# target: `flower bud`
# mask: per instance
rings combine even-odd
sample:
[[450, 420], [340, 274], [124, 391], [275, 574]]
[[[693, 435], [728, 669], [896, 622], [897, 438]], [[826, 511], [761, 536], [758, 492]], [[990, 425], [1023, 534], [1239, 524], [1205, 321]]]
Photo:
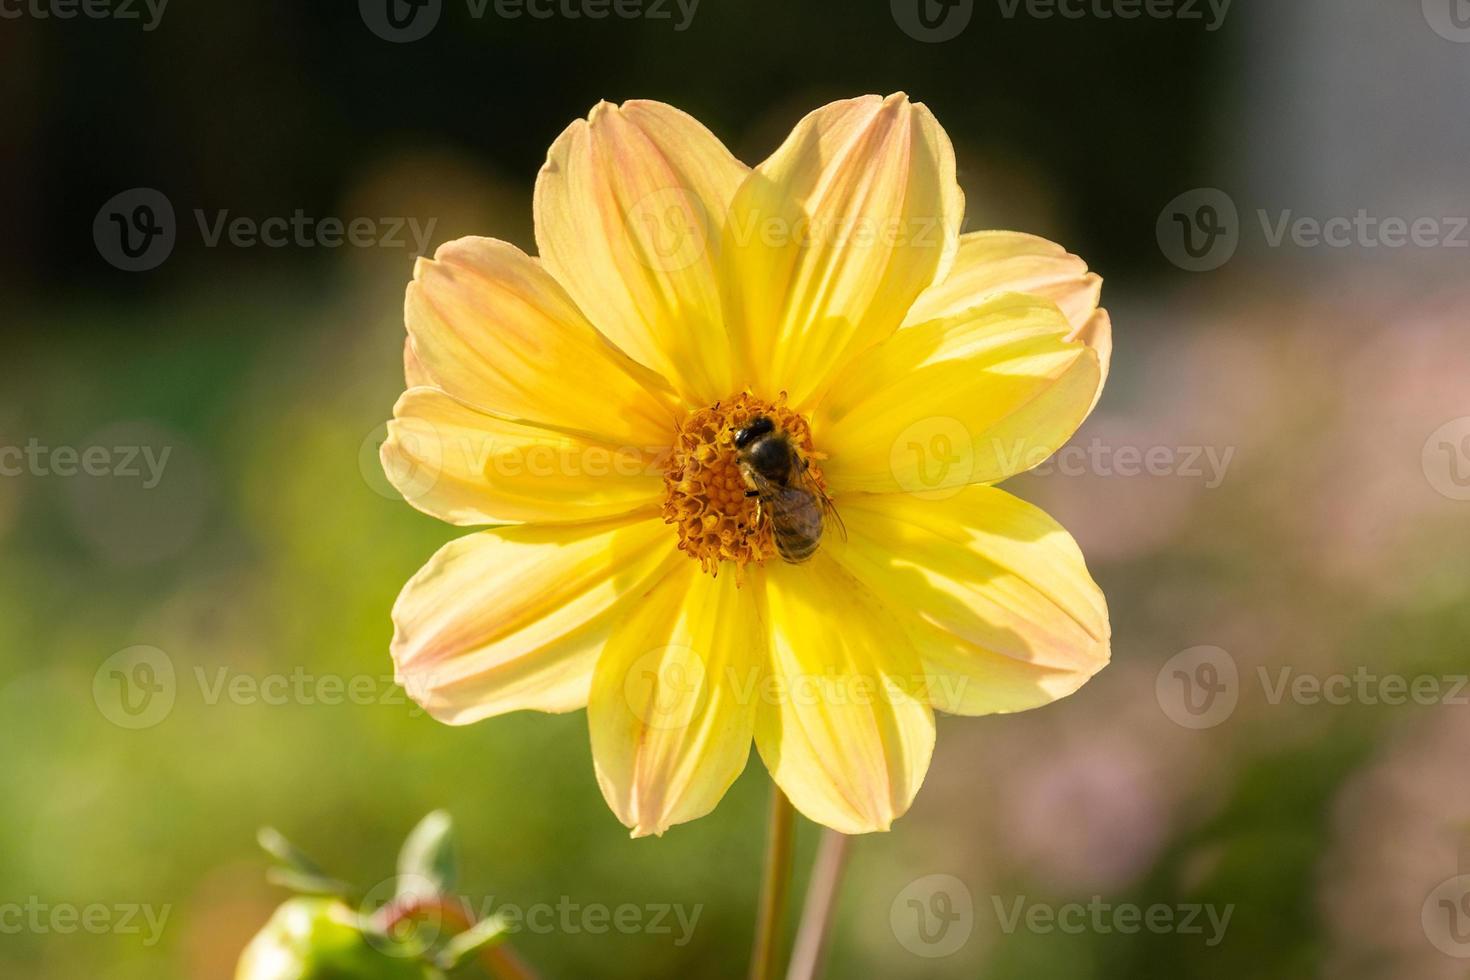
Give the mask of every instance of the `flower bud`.
[[357, 915], [343, 903], [332, 898], [298, 897], [283, 903], [245, 949], [237, 966], [236, 980], [430, 980], [441, 976], [438, 971], [414, 957], [393, 957], [372, 944], [364, 934]]

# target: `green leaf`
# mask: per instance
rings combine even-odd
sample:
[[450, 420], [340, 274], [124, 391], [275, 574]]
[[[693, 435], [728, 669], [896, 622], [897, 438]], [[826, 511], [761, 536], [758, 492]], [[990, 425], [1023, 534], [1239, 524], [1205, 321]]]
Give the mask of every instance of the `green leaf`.
[[504, 942], [508, 935], [507, 924], [498, 916], [492, 915], [452, 938], [445, 946], [437, 958], [437, 965], [447, 971], [455, 969], [478, 951]]
[[260, 847], [290, 869], [312, 876], [325, 876], [323, 869], [297, 848], [278, 831], [270, 826], [260, 827], [256, 836]]
[[457, 875], [457, 866], [452, 819], [446, 811], [439, 810], [430, 813], [411, 831], [404, 843], [398, 858], [398, 896], [442, 895], [448, 893], [454, 886]]
[[266, 878], [269, 882], [289, 889], [301, 894], [310, 895], [346, 897], [350, 891], [350, 886], [343, 882], [324, 875], [313, 874], [286, 867], [274, 867], [267, 870]]

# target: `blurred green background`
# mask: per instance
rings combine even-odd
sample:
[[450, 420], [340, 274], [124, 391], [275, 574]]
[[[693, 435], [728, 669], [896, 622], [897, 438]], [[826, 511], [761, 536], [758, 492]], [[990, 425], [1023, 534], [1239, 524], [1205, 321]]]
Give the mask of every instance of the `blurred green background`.
[[[1072, 699], [1025, 716], [943, 720], [932, 771], [913, 809], [890, 834], [857, 839], [838, 916], [831, 977], [1465, 977], [1470, 918], [1440, 920], [1435, 888], [1470, 869], [1470, 733], [1467, 580], [1470, 545], [1470, 279], [1453, 220], [1468, 213], [1470, 53], [1449, 0], [1236, 0], [1221, 22], [1203, 2], [1129, 20], [1090, 0], [1077, 18], [979, 0], [949, 11], [970, 21], [944, 42], [914, 37], [902, 3], [700, 2], [692, 18], [510, 19], [447, 0], [435, 30], [410, 44], [376, 37], [356, 3], [169, 4], [159, 20], [48, 16], [29, 0], [0, 19], [0, 77], [7, 95], [0, 135], [1, 447], [145, 447], [169, 454], [160, 480], [28, 472], [0, 484], [0, 977], [220, 979], [284, 893], [265, 884], [254, 829], [268, 822], [363, 889], [388, 877], [399, 840], [428, 809], [448, 808], [461, 828], [465, 894], [478, 905], [673, 905], [698, 916], [692, 932], [521, 931], [515, 946], [548, 977], [743, 977], [753, 923], [768, 780], [755, 762], [713, 815], [658, 838], [631, 842], [595, 788], [583, 716], [516, 715], [456, 730], [424, 718], [391, 683], [388, 610], [403, 581], [454, 532], [398, 501], [377, 470], [376, 447], [401, 384], [401, 302], [414, 247], [208, 246], [192, 214], [432, 219], [432, 244], [474, 232], [530, 247], [531, 181], [553, 137], [599, 99], [660, 98], [693, 112], [751, 164], [770, 151], [802, 113], [835, 97], [902, 89], [930, 105], [956, 142], [972, 228], [1012, 228], [1060, 240], [1105, 276], [1117, 347], [1109, 390], [1074, 444], [1104, 463], [1045, 467], [1010, 487], [1045, 506], [1077, 536], [1112, 608], [1115, 664]], [[176, 247], [156, 269], [127, 273], [99, 252], [92, 223], [109, 197], [138, 186], [161, 191], [179, 215]], [[1231, 910], [1222, 936], [1177, 929], [1005, 927], [1019, 904]], [[1217, 187], [1235, 208], [1234, 257], [1202, 272], [1185, 271], [1167, 234], [1173, 201]], [[1269, 234], [1281, 215], [1325, 219], [1359, 214], [1437, 221], [1439, 241], [1393, 248], [1360, 232], [1343, 248]], [[141, 646], [174, 680], [136, 716], [119, 701], [119, 653]], [[952, 950], [918, 935], [909, 898], [932, 910], [935, 888], [970, 910]], [[1178, 698], [1204, 658], [1224, 671], [1226, 705], [1200, 720]], [[1280, 678], [1357, 678], [1341, 699], [1279, 689]], [[1433, 680], [1435, 696], [1384, 704], [1382, 677]], [[89, 931], [31, 911], [103, 906], [108, 924]], [[1167, 449], [1161, 473], [1128, 473], [1123, 452]], [[117, 910], [142, 905], [169, 913], [157, 936]], [[817, 838], [801, 826], [798, 888]]]

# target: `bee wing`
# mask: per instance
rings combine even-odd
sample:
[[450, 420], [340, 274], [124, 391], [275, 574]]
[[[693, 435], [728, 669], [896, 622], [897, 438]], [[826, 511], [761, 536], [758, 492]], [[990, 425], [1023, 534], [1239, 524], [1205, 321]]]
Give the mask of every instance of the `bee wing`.
[[848, 538], [845, 525], [832, 500], [823, 488], [812, 478], [809, 465], [804, 466], [800, 475], [800, 479], [804, 487], [817, 498], [820, 503], [824, 518], [830, 518], [831, 523], [835, 526], [841, 537], [845, 542]]

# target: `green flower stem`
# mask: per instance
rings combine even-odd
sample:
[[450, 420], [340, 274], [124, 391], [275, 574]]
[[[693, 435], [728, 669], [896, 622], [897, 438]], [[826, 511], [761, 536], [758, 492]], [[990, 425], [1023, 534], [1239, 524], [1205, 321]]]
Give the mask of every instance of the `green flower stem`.
[[[402, 922], [432, 913], [438, 915], [458, 932], [471, 928], [476, 922], [461, 901], [441, 895], [425, 895], [411, 897], [385, 906], [378, 925], [385, 931], [389, 931]], [[536, 974], [510, 947], [508, 942], [503, 940], [495, 945], [481, 948], [476, 954], [484, 971], [496, 980], [537, 980]]]
[[773, 784], [768, 824], [768, 835], [757, 921], [757, 927], [749, 975], [752, 980], [774, 980], [778, 977], [783, 940], [785, 914], [790, 888], [794, 835], [794, 809], [779, 788]]
[[810, 879], [786, 980], [816, 980], [823, 971], [838, 894], [844, 873], [851, 840], [847, 835], [828, 829], [824, 829]]

